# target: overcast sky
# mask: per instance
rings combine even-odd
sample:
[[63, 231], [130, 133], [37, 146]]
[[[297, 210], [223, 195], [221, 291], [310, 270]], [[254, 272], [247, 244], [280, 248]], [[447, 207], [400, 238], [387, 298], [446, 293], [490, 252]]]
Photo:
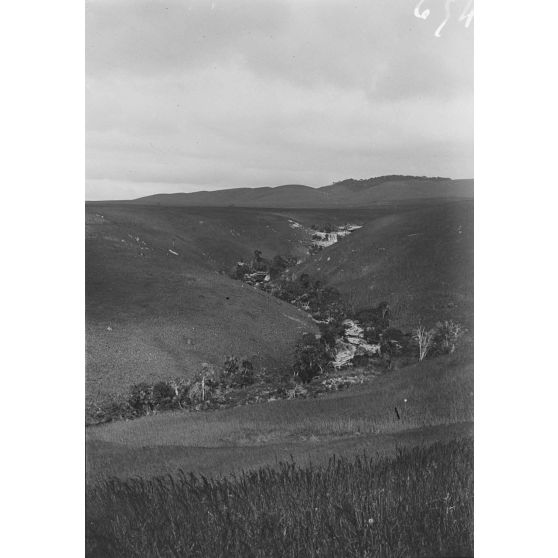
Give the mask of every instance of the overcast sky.
[[458, 178], [473, 177], [473, 27], [458, 21], [467, 0], [454, 0], [452, 17], [437, 38], [433, 33], [444, 19], [444, 0], [424, 0], [420, 11], [431, 9], [427, 20], [414, 17], [417, 0], [88, 0], [86, 6], [86, 199], [126, 199], [159, 192], [173, 192], [294, 183], [321, 186], [343, 178], [362, 178], [387, 174], [431, 175]]

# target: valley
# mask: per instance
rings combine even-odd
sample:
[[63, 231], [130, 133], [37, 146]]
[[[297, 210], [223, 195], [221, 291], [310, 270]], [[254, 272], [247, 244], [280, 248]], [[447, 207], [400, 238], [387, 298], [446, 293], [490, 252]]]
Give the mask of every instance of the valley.
[[[388, 301], [396, 327], [413, 327], [421, 319], [433, 323], [442, 319], [454, 319], [472, 328], [472, 202], [454, 202], [435, 205], [408, 205], [352, 211], [152, 207], [123, 205], [87, 204], [86, 214], [87, 387], [88, 400], [127, 390], [134, 383], [191, 374], [203, 361], [219, 366], [228, 355], [249, 356], [260, 366], [276, 369], [290, 365], [296, 339], [302, 332], [317, 332], [316, 326], [306, 312], [229, 277], [239, 260], [249, 261], [257, 249], [267, 257], [292, 255], [299, 263], [288, 273], [309, 275], [339, 289], [345, 301], [357, 307], [367, 307]], [[309, 256], [310, 228], [318, 222], [343, 227], [347, 222], [359, 224], [362, 228]], [[293, 229], [292, 222], [302, 225]]]
[[[235, 484], [242, 475], [273, 475], [290, 461], [303, 475], [322, 474], [336, 459], [369, 459], [372, 466], [390, 467], [408, 451], [440, 452], [440, 471], [451, 478], [453, 466], [463, 478], [463, 488], [449, 483], [446, 491], [463, 502], [460, 514], [470, 514], [469, 485], [472, 473], [467, 456], [474, 429], [473, 372], [473, 199], [404, 197], [355, 208], [311, 207], [222, 207], [134, 202], [86, 203], [86, 421], [87, 483], [91, 541], [106, 555], [118, 555], [102, 541], [106, 531], [125, 548], [138, 522], [147, 522], [156, 532], [157, 518], [141, 519], [132, 515], [148, 513], [144, 488], [135, 497], [134, 512], [126, 511], [122, 494], [131, 495], [141, 480], [154, 495], [166, 474], [171, 484], [184, 473]], [[180, 517], [179, 494], [154, 507]], [[430, 348], [422, 355], [418, 335], [430, 335]], [[363, 185], [342, 183], [338, 188], [359, 192]], [[123, 517], [132, 522], [124, 533], [117, 528]], [[415, 456], [408, 459], [412, 471], [421, 471]], [[465, 521], [461, 541], [470, 540]], [[437, 488], [425, 484], [425, 494], [432, 495]], [[161, 549], [173, 539], [165, 534]], [[426, 511], [419, 505], [417, 518]]]

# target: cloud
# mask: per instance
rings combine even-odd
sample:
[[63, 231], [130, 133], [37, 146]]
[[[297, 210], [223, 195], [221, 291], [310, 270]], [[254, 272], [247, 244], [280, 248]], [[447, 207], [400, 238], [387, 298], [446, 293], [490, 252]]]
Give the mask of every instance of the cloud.
[[406, 172], [456, 176], [472, 176], [472, 30], [448, 24], [441, 40], [434, 37], [431, 29], [413, 15], [413, 7], [403, 2], [379, 1], [372, 2], [244, 0], [205, 2], [138, 2], [93, 1], [87, 4], [87, 68], [86, 131], [88, 193], [90, 197], [120, 197], [125, 192], [166, 191], [179, 185], [186, 191], [199, 188], [271, 185], [288, 182], [302, 182], [316, 186], [344, 177]]

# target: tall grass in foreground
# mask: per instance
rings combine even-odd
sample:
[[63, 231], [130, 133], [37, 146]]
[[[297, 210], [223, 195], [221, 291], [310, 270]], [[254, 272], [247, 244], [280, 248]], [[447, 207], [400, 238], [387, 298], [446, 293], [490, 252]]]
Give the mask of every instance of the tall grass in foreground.
[[473, 556], [473, 445], [472, 438], [399, 451], [396, 457], [376, 460], [361, 456], [350, 459], [334, 456], [327, 465], [300, 467], [293, 463], [282, 463], [276, 468], [265, 468], [221, 479], [209, 479], [180, 472], [177, 476], [151, 479], [109, 480], [88, 488], [86, 537], [87, 557], [149, 557], [154, 556], [195, 557], [295, 557], [328, 556], [336, 557]]

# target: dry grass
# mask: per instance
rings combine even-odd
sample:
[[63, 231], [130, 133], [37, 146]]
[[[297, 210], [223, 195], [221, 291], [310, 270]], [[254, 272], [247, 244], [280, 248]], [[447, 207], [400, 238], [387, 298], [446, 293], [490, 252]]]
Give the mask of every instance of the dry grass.
[[397, 458], [376, 460], [361, 456], [351, 459], [333, 458], [324, 466], [283, 463], [275, 468], [266, 467], [219, 480], [183, 474], [149, 480], [138, 478], [128, 481], [110, 480], [89, 488], [87, 494], [86, 555], [90, 557], [153, 557], [157, 556], [242, 557], [312, 557], [319, 556], [374, 557], [415, 556], [430, 557], [473, 556], [473, 446], [471, 438], [448, 443], [399, 451]]
[[[468, 347], [453, 354], [426, 361], [377, 377], [373, 382], [315, 399], [299, 400], [284, 400], [201, 413], [170, 412], [129, 421], [120, 421], [88, 429], [90, 476], [94, 478], [107, 473], [171, 470], [178, 462], [168, 456], [169, 447], [177, 456], [196, 448], [211, 448], [217, 450], [224, 460], [218, 469], [227, 468], [226, 454], [230, 454], [229, 467], [240, 467], [250, 455], [243, 448], [249, 446], [259, 451], [268, 448], [280, 448], [282, 453], [307, 442], [318, 442], [324, 446], [335, 441], [370, 440], [375, 436], [393, 435], [457, 423], [470, 423], [473, 419], [473, 369]], [[198, 468], [194, 457], [188, 460], [192, 469]], [[204, 452], [199, 466], [206, 467]], [[274, 450], [265, 454], [273, 461]], [[401, 418], [396, 417], [395, 406]], [[151, 447], [153, 451], [142, 451]]]

